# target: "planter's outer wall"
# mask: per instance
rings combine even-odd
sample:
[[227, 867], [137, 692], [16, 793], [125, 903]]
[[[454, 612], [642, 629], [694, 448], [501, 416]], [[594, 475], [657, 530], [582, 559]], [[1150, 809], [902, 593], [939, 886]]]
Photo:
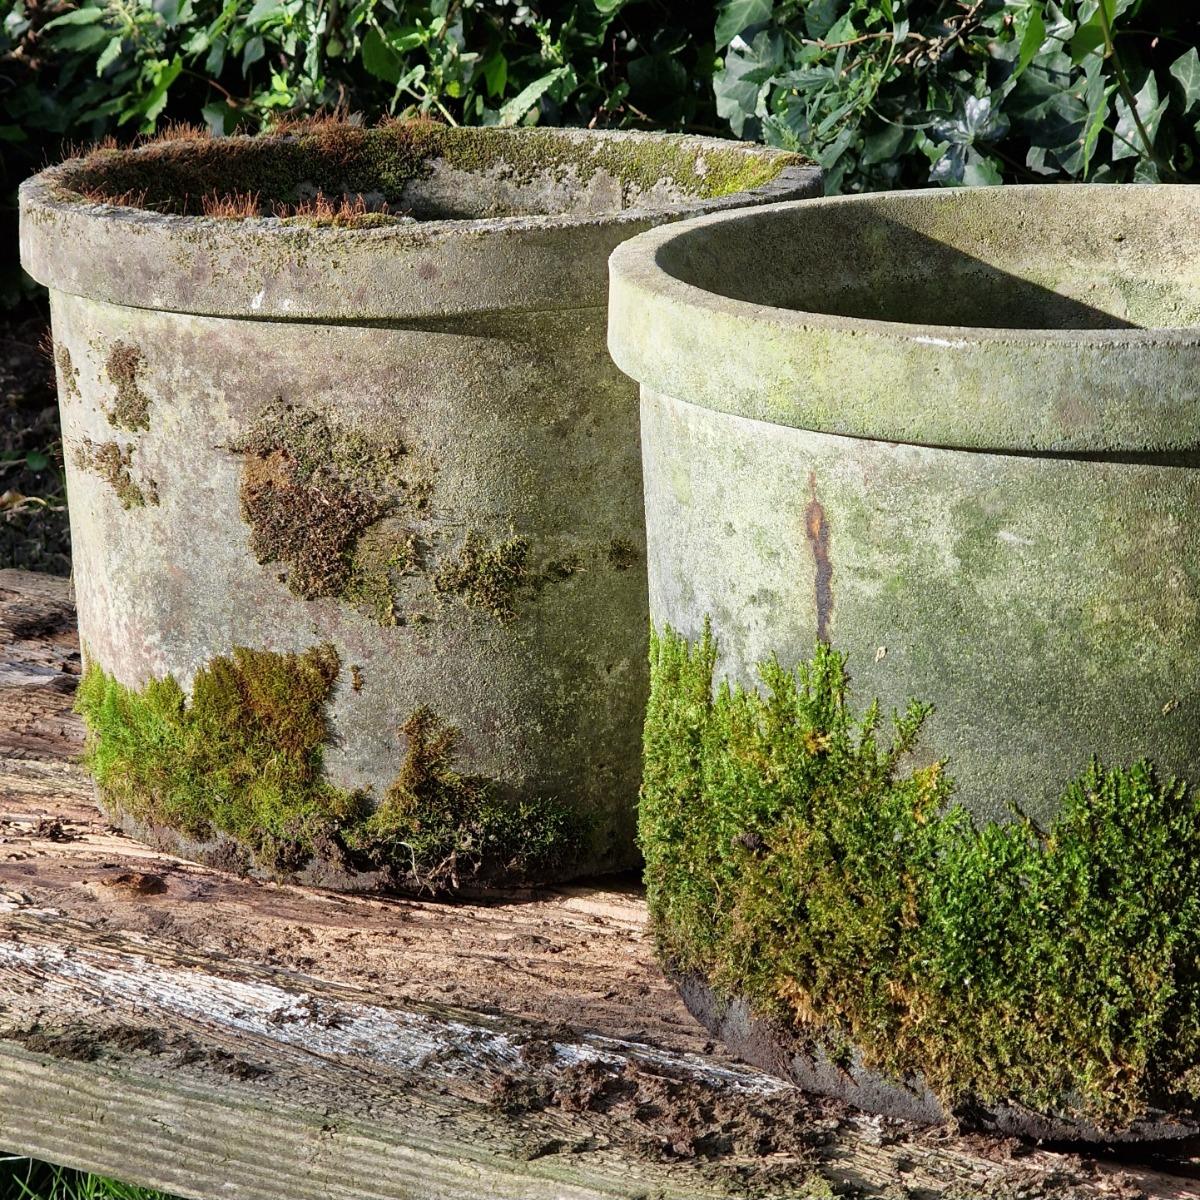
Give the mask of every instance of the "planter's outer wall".
[[[131, 687], [172, 673], [186, 687], [203, 664], [239, 645], [285, 652], [332, 642], [343, 665], [328, 708], [332, 739], [324, 757], [332, 783], [385, 792], [404, 754], [399, 724], [420, 704], [461, 729], [457, 769], [491, 778], [508, 797], [549, 796], [573, 804], [594, 822], [593, 850], [577, 872], [623, 868], [635, 862], [633, 808], [640, 776], [639, 737], [646, 690], [646, 581], [636, 389], [609, 361], [604, 340], [607, 254], [624, 236], [706, 207], [677, 201], [613, 214], [438, 222], [392, 230], [280, 229], [277, 222], [213, 222], [58, 199], [42, 177], [23, 189], [22, 247], [26, 269], [51, 288], [54, 341], [69, 351], [76, 377], [60, 383], [80, 630], [89, 658]], [[433, 556], [452, 554], [470, 529], [491, 542], [517, 534], [529, 540], [531, 569], [574, 559], [583, 567], [517, 597], [514, 621], [431, 596], [429, 578], [405, 579], [411, 605], [432, 619], [389, 628], [339, 598], [300, 599], [284, 585], [279, 564], [256, 562], [238, 504], [243, 457], [230, 449], [280, 397], [381, 443], [400, 434], [411, 462], [433, 483], [429, 510], [414, 523]], [[159, 503], [125, 510], [107, 482], [75, 461], [84, 438], [131, 447], [134, 481], [156, 484]], [[121, 343], [143, 356], [137, 380], [150, 401], [148, 430], [114, 430], [104, 414], [114, 392], [105, 359]], [[751, 201], [819, 192], [819, 171], [792, 168]], [[334, 886], [362, 886], [317, 860], [303, 877]], [[194, 854], [203, 849], [158, 829], [155, 836]]]
[[[774, 654], [786, 665], [809, 657], [818, 636], [847, 652], [856, 703], [880, 697], [885, 713], [916, 697], [934, 706], [919, 748], [924, 761], [947, 758], [960, 801], [980, 819], [1007, 819], [1015, 807], [1043, 821], [1094, 754], [1116, 766], [1147, 755], [1163, 770], [1200, 782], [1197, 664], [1200, 655], [1200, 339], [1196, 329], [987, 330], [859, 320], [754, 304], [755, 282], [732, 271], [755, 243], [775, 245], [766, 294], [801, 256], [811, 258], [822, 211], [838, 229], [856, 222], [861, 239], [880, 241], [869, 208], [825, 200], [760, 210], [763, 220], [716, 217], [649, 234], [614, 255], [610, 345], [617, 362], [641, 380], [651, 619], [695, 639], [709, 617], [722, 654], [718, 673], [752, 685], [756, 664]], [[1024, 247], [1024, 260], [1049, 273], [1089, 203], [1111, 207], [1111, 236], [1119, 245], [1160, 236], [1161, 284], [1180, 320], [1200, 320], [1193, 230], [1200, 202], [1194, 190], [1078, 187], [880, 196], [878, 209], [902, 261], [903, 219], [916, 227], [922, 257], [931, 225], [967, 241], [978, 228]], [[1096, 324], [1137, 308], [1095, 281], [1107, 269], [1118, 282], [1122, 263], [1079, 267]], [[862, 269], [883, 293], [909, 289], [912, 313], [919, 315], [921, 280], [887, 284], [874, 258], [826, 273], [832, 291]], [[704, 271], [752, 294], [742, 299], [716, 295], [687, 281], [702, 261]], [[818, 304], [826, 260], [816, 256], [810, 279], [789, 287]], [[978, 287], [1026, 286], [969, 263]], [[1020, 238], [1038, 226], [1042, 237], [1026, 247]], [[703, 365], [696, 362], [696, 338], [708, 347]], [[1064, 303], [1064, 324], [1081, 318]]]

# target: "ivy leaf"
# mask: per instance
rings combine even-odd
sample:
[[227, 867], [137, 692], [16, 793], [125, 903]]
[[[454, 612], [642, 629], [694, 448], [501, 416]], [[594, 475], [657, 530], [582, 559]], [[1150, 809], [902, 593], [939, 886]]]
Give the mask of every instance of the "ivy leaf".
[[105, 14], [105, 9], [101, 7], [87, 7], [75, 9], [47, 22], [41, 29], [46, 30], [66, 25], [80, 25], [91, 24], [101, 20]]
[[1015, 79], [1022, 74], [1038, 54], [1046, 37], [1046, 29], [1042, 6], [1040, 0], [1033, 0], [1029, 7], [1027, 21], [1021, 40], [1017, 63], [1011, 78]]
[[570, 69], [566, 67], [560, 67], [547, 73], [529, 84], [521, 92], [500, 107], [498, 123], [502, 126], [513, 126], [518, 124], [538, 102], [545, 93], [558, 81], [566, 76]]
[[1169, 68], [1170, 73], [1183, 90], [1184, 100], [1183, 114], [1189, 113], [1200, 98], [1200, 57], [1195, 46], [1191, 46], [1186, 52], [1177, 59]]
[[364, 69], [373, 76], [391, 84], [398, 83], [401, 73], [402, 64], [400, 58], [387, 42], [378, 28], [372, 26], [362, 39], [361, 50], [362, 61]]
[[748, 46], [739, 36], [731, 45], [722, 69], [715, 74], [713, 84], [718, 115], [728, 120], [737, 137], [757, 137], [757, 119], [766, 115], [765, 95], [769, 84], [782, 59], [782, 39], [763, 29]]
[[[1134, 113], [1123, 96], [1118, 96], [1116, 106], [1118, 119], [1116, 124], [1111, 158], [1115, 160], [1134, 157], [1150, 157], [1134, 117]], [[1169, 101], [1169, 95], [1160, 101], [1155, 76], [1152, 70], [1135, 98], [1136, 112], [1146, 132], [1152, 148], [1160, 121]]]
[[254, 25], [263, 23], [280, 11], [283, 6], [282, 0], [256, 0], [245, 20], [248, 25]]
[[256, 36], [249, 39], [243, 48], [242, 61], [242, 70], [244, 75], [250, 66], [264, 57], [265, 53], [265, 43], [263, 37]]
[[736, 37], [752, 26], [769, 22], [774, 8], [772, 0], [722, 0], [718, 13], [715, 31], [715, 44], [718, 49], [728, 45]]
[[97, 59], [95, 69], [97, 77], [102, 76], [104, 72], [120, 55], [124, 39], [119, 34], [112, 37]]
[[493, 97], [497, 97], [503, 94], [507, 82], [508, 72], [508, 66], [507, 59], [501, 51], [497, 51], [484, 63], [483, 72], [488, 95]]

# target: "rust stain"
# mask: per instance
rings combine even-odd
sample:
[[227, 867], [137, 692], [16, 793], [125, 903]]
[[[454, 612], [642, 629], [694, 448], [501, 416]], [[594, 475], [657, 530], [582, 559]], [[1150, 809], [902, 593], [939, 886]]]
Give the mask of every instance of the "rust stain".
[[811, 498], [805, 509], [805, 531], [813, 556], [815, 567], [815, 598], [818, 640], [829, 643], [829, 624], [833, 607], [832, 577], [833, 571], [829, 553], [830, 534], [828, 521], [824, 509], [817, 496], [815, 473], [810, 471], [809, 482]]

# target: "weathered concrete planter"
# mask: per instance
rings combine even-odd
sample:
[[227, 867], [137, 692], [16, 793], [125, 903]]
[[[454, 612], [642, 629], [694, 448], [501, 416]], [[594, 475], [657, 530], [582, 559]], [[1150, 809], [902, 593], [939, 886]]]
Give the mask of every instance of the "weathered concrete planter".
[[[22, 253], [27, 270], [50, 288], [66, 452], [80, 629], [93, 672], [83, 698], [104, 798], [128, 823], [198, 857], [339, 886], [435, 887], [539, 880], [629, 865], [645, 670], [644, 544], [634, 393], [604, 351], [605, 260], [615, 244], [641, 229], [688, 214], [812, 193], [819, 175], [795, 157], [706, 139], [397, 125], [366, 131], [327, 122], [277, 138], [167, 141], [130, 152], [102, 151], [44, 172], [22, 186]], [[183, 703], [198, 678], [204, 695]]]
[[[786, 668], [810, 657], [819, 639], [849, 654], [850, 698], [859, 710], [878, 696], [885, 715], [913, 697], [934, 707], [905, 771], [943, 760], [979, 830], [1020, 810], [1047, 831], [1061, 815], [1060, 798], [1096, 755], [1113, 768], [1147, 756], [1164, 776], [1200, 783], [1197, 669], [1200, 656], [1200, 276], [1194, 249], [1200, 190], [1189, 188], [1019, 187], [819, 200], [704, 218], [646, 234], [621, 247], [611, 259], [610, 347], [616, 362], [641, 383], [651, 620], [697, 645], [711, 620], [717, 676], [754, 689], [757, 665], [775, 654]], [[685, 983], [692, 1008], [759, 1062], [785, 1067], [807, 1086], [848, 1096], [867, 1107], [937, 1119], [945, 1101], [922, 1085], [919, 1054], [908, 1077], [831, 1064], [809, 1034], [762, 1023], [748, 1007], [694, 976]], [[1005, 1103], [1004, 1080], [969, 1115], [982, 1124], [1055, 1136], [1160, 1136], [1196, 1129], [1193, 1100], [1153, 1096], [1140, 1115], [1090, 1110], [1066, 1097], [1058, 1108]], [[669, 934], [678, 877], [656, 873], [658, 827], [643, 828], [660, 923]], [[1130, 817], [1128, 857], [1138, 859], [1142, 840], [1161, 833], [1154, 820]], [[1196, 849], [1173, 826], [1162, 852], [1176, 866]], [[1127, 899], [1115, 883], [1092, 911], [1101, 923]], [[1196, 979], [1176, 956], [1179, 994], [1196, 994]], [[1157, 916], [1174, 930], [1188, 922], [1163, 900]], [[1040, 845], [1049, 861], [1059, 843], [1054, 833]], [[651, 712], [675, 702], [665, 689]], [[764, 839], [744, 835], [761, 859]]]

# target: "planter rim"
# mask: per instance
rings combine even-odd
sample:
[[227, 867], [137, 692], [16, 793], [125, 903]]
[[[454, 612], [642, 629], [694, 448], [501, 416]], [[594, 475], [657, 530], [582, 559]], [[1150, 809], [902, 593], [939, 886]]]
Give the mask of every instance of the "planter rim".
[[[1019, 328], [902, 322], [775, 306], [710, 291], [673, 273], [664, 261], [684, 240], [803, 209], [805, 215], [888, 202], [958, 205], [981, 198], [999, 203], [1068, 188], [1073, 194], [1109, 199], [1138, 193], [1200, 198], [1196, 185], [1029, 184], [850, 195], [779, 203], [728, 213], [708, 214], [643, 233], [619, 246], [610, 258], [609, 349], [618, 366], [647, 388], [716, 410], [820, 432], [942, 447], [1021, 453], [1169, 453], [1200, 450], [1200, 324], [1121, 328]], [[924, 376], [929, 385], [918, 407], [893, 394], [896, 378], [911, 395]], [[1114, 362], [1128, 363], [1116, 402], [1111, 374]], [[1004, 401], [984, 407], [980, 402], [980, 381]], [[1061, 412], [1069, 388], [1076, 409], [1068, 416]], [[1085, 394], [1090, 387], [1103, 399], [1090, 405]], [[1068, 375], [1049, 369], [1069, 361]]]
[[[645, 202], [603, 213], [556, 213], [431, 220], [363, 228], [298, 225], [273, 217], [226, 218], [161, 212], [110, 202], [93, 202], [65, 184], [82, 159], [70, 159], [30, 177], [20, 186], [21, 256], [28, 273], [51, 288], [103, 302], [197, 315], [304, 320], [380, 321], [505, 310], [534, 311], [604, 304], [603, 258], [630, 234], [664, 221], [805, 196], [819, 190], [821, 171], [799, 155], [748, 143], [682, 134], [552, 128], [480, 129], [478, 135], [517, 139], [549, 135], [567, 146], [672, 144], [699, 155], [715, 151], [779, 163], [778, 175], [758, 186], [714, 197]], [[599, 270], [580, 260], [594, 250], [602, 253]], [[232, 135], [230, 144], [256, 141], [252, 135]], [[119, 152], [137, 155], [146, 147]]]

